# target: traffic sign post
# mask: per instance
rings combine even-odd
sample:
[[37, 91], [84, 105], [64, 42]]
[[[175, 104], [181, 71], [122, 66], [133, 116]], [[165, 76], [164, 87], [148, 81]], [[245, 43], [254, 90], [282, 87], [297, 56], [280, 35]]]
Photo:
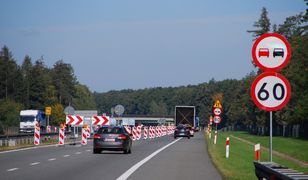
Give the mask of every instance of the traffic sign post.
[[270, 162], [272, 162], [272, 111], [277, 111], [284, 107], [288, 102], [290, 98], [291, 94], [291, 88], [290, 84], [286, 78], [282, 75], [274, 71], [278, 71], [285, 67], [289, 63], [291, 56], [291, 47], [287, 40], [281, 35], [277, 33], [267, 33], [258, 38], [254, 43], [252, 49], [252, 57], [254, 62], [258, 67], [266, 72], [259, 75], [254, 81], [251, 88], [251, 96], [254, 102], [259, 108], [270, 112]]
[[[45, 113], [47, 116], [47, 127], [50, 127], [49, 126], [49, 117], [51, 114], [51, 107], [45, 107]], [[47, 128], [47, 129], [48, 129], [49, 128]]]

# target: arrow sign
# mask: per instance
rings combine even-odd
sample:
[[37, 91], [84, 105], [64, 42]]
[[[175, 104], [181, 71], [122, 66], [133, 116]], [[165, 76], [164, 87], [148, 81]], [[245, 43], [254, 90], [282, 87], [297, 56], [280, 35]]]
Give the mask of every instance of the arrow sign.
[[110, 117], [108, 116], [92, 116], [92, 125], [109, 125], [110, 123]]
[[66, 118], [66, 124], [69, 125], [83, 125], [84, 118], [83, 116], [79, 116], [67, 115]]

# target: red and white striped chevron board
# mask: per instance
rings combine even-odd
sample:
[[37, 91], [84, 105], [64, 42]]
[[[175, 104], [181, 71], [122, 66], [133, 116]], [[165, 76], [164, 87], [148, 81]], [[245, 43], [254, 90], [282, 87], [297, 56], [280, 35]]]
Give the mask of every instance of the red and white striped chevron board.
[[150, 126], [149, 131], [151, 140], [152, 139], [154, 138], [154, 131], [153, 126]]
[[66, 118], [66, 124], [69, 125], [83, 125], [84, 121], [84, 116], [79, 116], [67, 115]]
[[59, 143], [58, 144], [60, 145], [64, 145], [65, 134], [64, 131], [65, 133], [65, 128], [60, 128], [59, 131]]
[[109, 125], [110, 123], [110, 117], [108, 116], [92, 116], [92, 125]]
[[86, 128], [82, 128], [82, 143], [80, 144], [85, 145], [87, 145], [87, 136], [88, 132], [87, 132]]
[[144, 126], [144, 134], [143, 139], [147, 139], [148, 137], [148, 131], [149, 133], [148, 128], [147, 126]]
[[38, 126], [35, 127], [34, 140], [34, 145], [39, 145], [40, 143], [40, 127]]

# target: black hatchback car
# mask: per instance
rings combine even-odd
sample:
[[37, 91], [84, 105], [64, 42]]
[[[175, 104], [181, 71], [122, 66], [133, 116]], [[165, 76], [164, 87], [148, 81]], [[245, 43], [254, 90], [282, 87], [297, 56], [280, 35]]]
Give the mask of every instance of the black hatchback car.
[[123, 126], [101, 126], [94, 135], [93, 148], [93, 152], [94, 154], [101, 153], [101, 151], [105, 150], [118, 151], [123, 151], [125, 155], [131, 153], [132, 141], [131, 135], [129, 134]]
[[174, 138], [181, 137], [188, 137], [186, 138], [190, 139], [190, 129], [186, 126], [182, 124], [179, 124], [176, 128], [174, 132]]

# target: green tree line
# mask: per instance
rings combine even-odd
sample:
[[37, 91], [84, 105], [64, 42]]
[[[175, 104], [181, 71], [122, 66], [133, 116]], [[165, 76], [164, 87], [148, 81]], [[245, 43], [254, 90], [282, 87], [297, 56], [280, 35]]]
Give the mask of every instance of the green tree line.
[[79, 83], [74, 73], [73, 67], [62, 60], [58, 61], [50, 68], [45, 65], [43, 57], [33, 62], [30, 56], [26, 55], [21, 65], [18, 65], [7, 45], [0, 50], [0, 133], [2, 133], [9, 127], [19, 127], [19, 112], [23, 109], [38, 109], [43, 110], [48, 106], [52, 106], [52, 114], [50, 118], [51, 125], [57, 125], [61, 122], [65, 121], [65, 116], [63, 111], [64, 107], [70, 104], [77, 109], [95, 109], [96, 105], [94, 99], [93, 93], [88, 88], [88, 87]]
[[[210, 115], [212, 115], [212, 106], [216, 98], [221, 99], [223, 107], [223, 113], [222, 117], [223, 121], [219, 126], [229, 126], [237, 128], [243, 128], [253, 133], [263, 135], [268, 133], [269, 115], [264, 111], [257, 108], [250, 97], [250, 87], [253, 81], [261, 72], [259, 69], [257, 72], [252, 72], [245, 77], [239, 80], [233, 79], [228, 79], [221, 81], [216, 81], [213, 79], [208, 82], [195, 85], [163, 88], [159, 87], [140, 90], [131, 90], [111, 91], [104, 93], [94, 93], [98, 111], [110, 113], [110, 109], [118, 104], [122, 104], [126, 109], [125, 114], [174, 115], [174, 107], [177, 105], [191, 105], [196, 106], [198, 115], [202, 125], [207, 124]], [[302, 13], [286, 18], [283, 24], [277, 25], [271, 25], [266, 8], [263, 8], [259, 19], [253, 24], [254, 30], [247, 31], [252, 34], [252, 41], [264, 34], [270, 32], [277, 32], [287, 38], [292, 48], [292, 56], [289, 65], [280, 72], [288, 79], [291, 84], [292, 90], [291, 98], [288, 104], [281, 110], [274, 113], [274, 133], [278, 135], [293, 136], [294, 125], [298, 127], [296, 136], [304, 137], [308, 138], [308, 61], [307, 17], [307, 14]]]

